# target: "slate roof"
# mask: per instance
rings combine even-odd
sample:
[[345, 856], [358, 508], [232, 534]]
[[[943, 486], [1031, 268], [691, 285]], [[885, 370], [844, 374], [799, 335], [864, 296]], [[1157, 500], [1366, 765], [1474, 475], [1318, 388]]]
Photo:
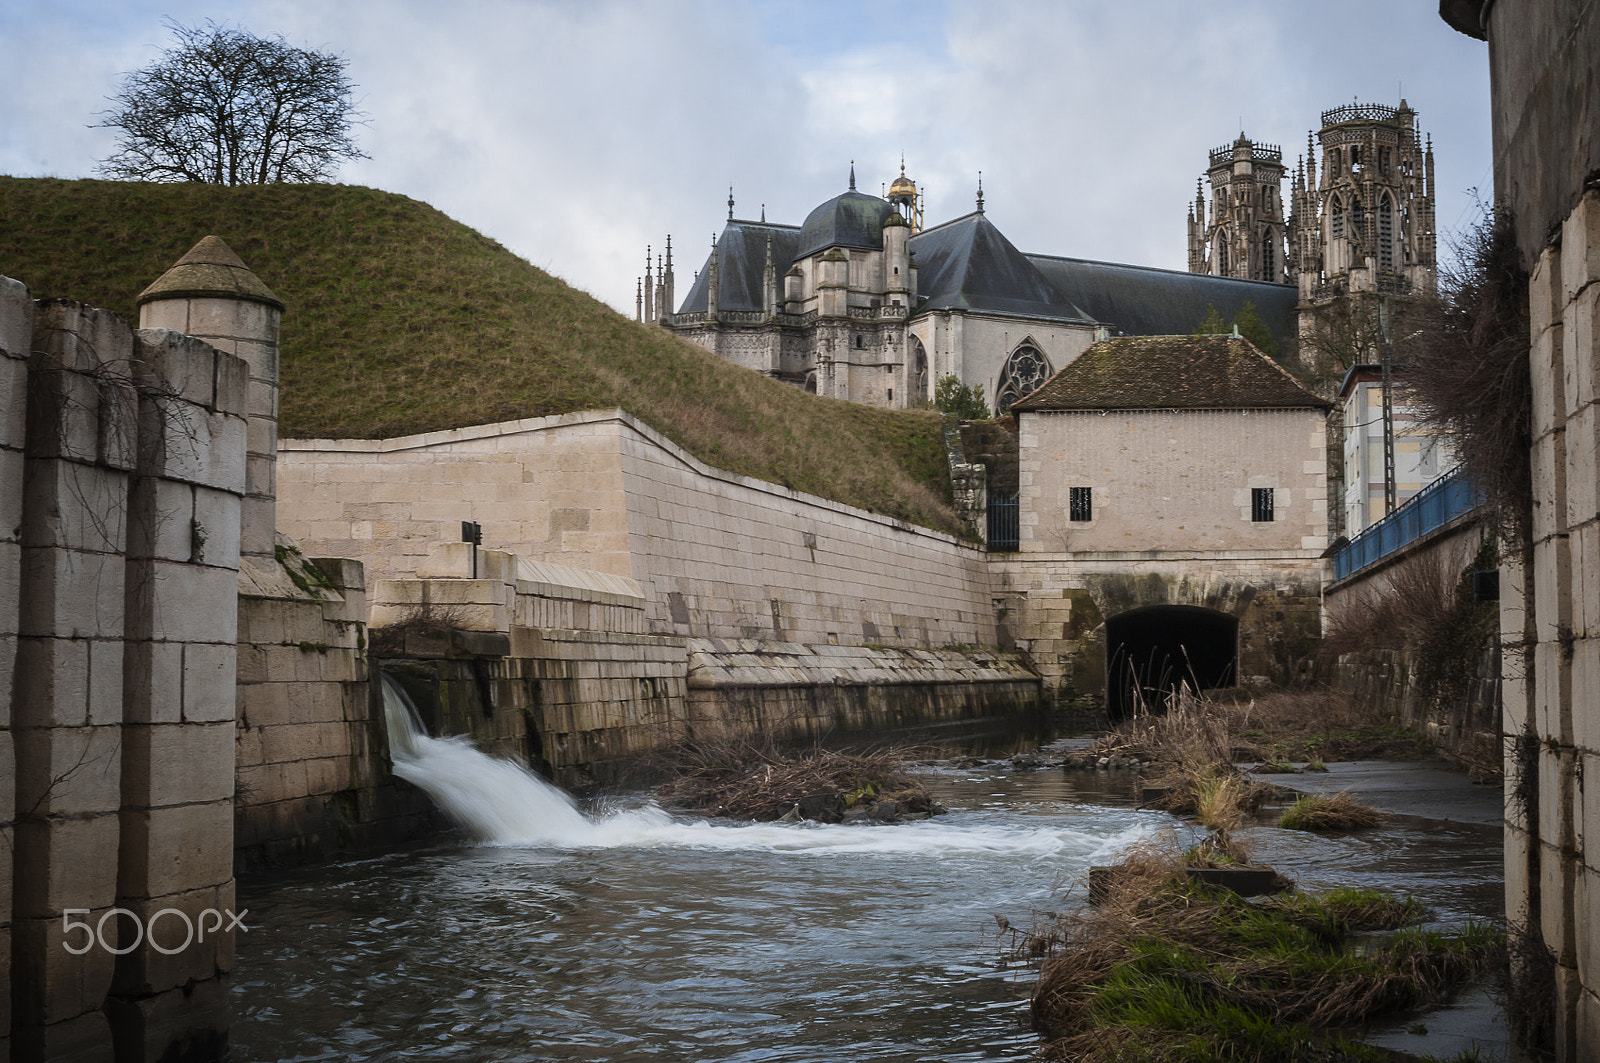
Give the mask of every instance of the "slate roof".
[[1119, 337], [1095, 343], [1035, 391], [1012, 405], [1013, 412], [1107, 409], [1188, 409], [1327, 408], [1329, 404], [1300, 385], [1292, 376], [1242, 338], [1225, 335], [1202, 336], [1176, 335]]
[[1213, 305], [1226, 322], [1248, 301], [1280, 344], [1296, 335], [1296, 286], [1048, 255], [1030, 254], [1029, 259], [1060, 293], [1061, 298], [1081, 308], [1087, 314], [1123, 335], [1162, 336], [1192, 332], [1205, 318]]
[[[801, 231], [798, 227], [768, 223], [737, 220], [728, 223], [717, 241], [719, 281], [719, 310], [763, 310], [762, 274], [766, 260], [766, 240], [771, 235], [778, 296], [782, 300], [784, 276], [797, 257]], [[708, 294], [709, 254], [687, 295], [681, 302], [678, 312], [707, 311]]]
[[801, 227], [800, 248], [794, 257], [798, 258], [835, 247], [880, 250], [882, 246], [882, 229], [887, 217], [895, 212], [893, 206], [882, 198], [855, 191], [852, 176], [852, 189], [825, 202], [811, 211]]
[[[913, 235], [908, 242], [918, 269], [918, 303], [912, 314], [939, 309], [962, 309], [1104, 324], [1120, 335], [1175, 335], [1198, 327], [1213, 306], [1228, 321], [1249, 301], [1280, 344], [1296, 335], [1296, 287], [1130, 265], [1020, 252], [982, 213], [973, 213]], [[719, 309], [761, 310], [767, 236], [771, 236], [780, 299], [784, 275], [797, 259], [829, 246], [880, 248], [883, 222], [894, 208], [883, 199], [849, 191], [812, 210], [804, 227], [743, 220], [729, 221], [717, 241], [719, 264]], [[709, 255], [677, 311], [706, 311]]]
[[909, 245], [918, 267], [918, 311], [953, 308], [1010, 313], [1089, 323], [1094, 320], [1060, 293], [1025, 254], [1021, 252], [979, 211], [912, 236]]

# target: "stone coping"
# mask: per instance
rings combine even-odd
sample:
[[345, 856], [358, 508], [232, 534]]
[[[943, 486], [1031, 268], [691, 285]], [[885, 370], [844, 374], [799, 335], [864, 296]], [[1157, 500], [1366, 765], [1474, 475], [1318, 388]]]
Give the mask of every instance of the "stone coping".
[[279, 439], [278, 450], [282, 453], [384, 454], [402, 452], [577, 426], [613, 422], [622, 424], [689, 469], [702, 476], [834, 512], [963, 548], [980, 557], [986, 556], [983, 547], [922, 526], [707, 465], [620, 407], [527, 418], [385, 439]]
[[1237, 549], [1221, 550], [1182, 550], [1037, 552], [1021, 551], [989, 556], [992, 565], [1014, 563], [1030, 564], [1040, 562], [1082, 564], [1141, 562], [1304, 561], [1322, 559], [1324, 550], [1319, 548], [1260, 550]]
[[644, 608], [646, 597], [640, 584], [632, 578], [590, 569], [547, 562], [518, 556], [516, 568], [517, 590], [519, 594], [533, 594], [545, 597], [592, 601], [634, 608]]
[[740, 640], [689, 638], [688, 642], [689, 664], [687, 687], [693, 689], [736, 687], [799, 687], [823, 685], [891, 685], [1012, 682], [1037, 683], [1038, 677], [1024, 666], [1020, 659], [995, 650], [972, 650], [823, 645]]

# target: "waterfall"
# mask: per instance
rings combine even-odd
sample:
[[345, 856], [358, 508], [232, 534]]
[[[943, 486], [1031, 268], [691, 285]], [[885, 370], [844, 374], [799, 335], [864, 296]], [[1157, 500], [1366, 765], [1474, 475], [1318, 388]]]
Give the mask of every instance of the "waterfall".
[[386, 672], [382, 676], [385, 713], [395, 774], [424, 790], [447, 815], [478, 842], [495, 845], [578, 848], [667, 847], [873, 856], [915, 853], [935, 856], [966, 852], [1018, 853], [1048, 858], [1068, 853], [1097, 857], [1117, 851], [1152, 832], [1153, 824], [1138, 824], [1112, 834], [1054, 826], [1034, 828], [954, 825], [955, 816], [899, 825], [825, 825], [811, 822], [751, 824], [672, 816], [653, 803], [591, 818], [581, 813], [572, 797], [517, 763], [483, 753], [468, 736], [429, 737], [403, 687]]

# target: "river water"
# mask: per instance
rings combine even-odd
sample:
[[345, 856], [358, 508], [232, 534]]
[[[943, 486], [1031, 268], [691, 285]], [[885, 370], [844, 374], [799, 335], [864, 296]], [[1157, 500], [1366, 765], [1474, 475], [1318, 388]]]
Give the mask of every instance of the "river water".
[[[457, 838], [240, 885], [251, 931], [240, 939], [234, 980], [231, 1060], [322, 1060], [882, 1061], [1023, 1060], [1037, 1049], [1026, 1015], [1032, 969], [1001, 961], [1004, 936], [994, 916], [1025, 926], [1035, 912], [1081, 903], [1086, 871], [1135, 841], [1188, 836], [1167, 814], [1133, 809], [1125, 775], [1018, 769], [998, 761], [974, 767], [931, 766], [924, 781], [951, 812], [923, 822], [889, 825], [741, 824], [667, 815], [640, 794], [572, 812], [577, 828], [553, 808], [554, 836], [532, 840], [528, 817], [477, 830], [502, 837], [498, 845]], [[1376, 883], [1420, 896], [1447, 922], [1496, 913], [1501, 843], [1493, 829], [1404, 820], [1367, 835], [1329, 841], [1265, 828], [1253, 832], [1259, 854], [1295, 872], [1303, 887]]]

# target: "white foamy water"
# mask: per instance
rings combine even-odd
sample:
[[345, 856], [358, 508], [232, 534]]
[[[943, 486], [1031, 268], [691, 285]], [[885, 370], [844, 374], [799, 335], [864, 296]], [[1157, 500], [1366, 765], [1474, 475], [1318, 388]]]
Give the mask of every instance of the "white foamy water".
[[427, 792], [447, 815], [480, 842], [493, 845], [574, 848], [666, 847], [799, 853], [873, 855], [999, 853], [1040, 856], [1063, 854], [1093, 859], [1119, 850], [1149, 833], [1149, 827], [1134, 825], [1110, 836], [1076, 829], [949, 825], [938, 819], [896, 825], [744, 824], [677, 818], [654, 804], [591, 818], [581, 814], [571, 796], [514, 762], [486, 755], [463, 736], [440, 739], [427, 736], [403, 689], [391, 676], [383, 675], [384, 699], [395, 773]]

